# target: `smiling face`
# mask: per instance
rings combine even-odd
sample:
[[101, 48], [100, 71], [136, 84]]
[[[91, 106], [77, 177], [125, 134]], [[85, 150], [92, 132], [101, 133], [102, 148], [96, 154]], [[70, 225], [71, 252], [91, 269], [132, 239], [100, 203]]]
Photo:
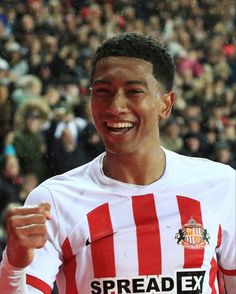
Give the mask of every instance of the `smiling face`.
[[163, 88], [153, 75], [153, 68], [152, 64], [144, 60], [130, 57], [106, 57], [98, 61], [96, 65], [93, 77], [92, 90], [92, 113], [94, 122], [98, 132], [103, 139], [107, 152], [115, 154], [126, 154], [152, 152], [159, 146], [158, 124], [159, 120], [169, 115], [173, 101], [173, 93], [165, 94]]

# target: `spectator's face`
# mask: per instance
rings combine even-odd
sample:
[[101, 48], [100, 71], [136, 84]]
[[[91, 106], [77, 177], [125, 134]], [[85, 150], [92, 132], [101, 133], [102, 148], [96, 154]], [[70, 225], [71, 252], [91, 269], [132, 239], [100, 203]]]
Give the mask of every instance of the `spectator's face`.
[[178, 137], [180, 133], [180, 128], [178, 124], [177, 123], [173, 123], [169, 125], [166, 129], [167, 130], [165, 130], [168, 136], [173, 139], [178, 138]]
[[8, 78], [9, 73], [8, 70], [7, 70], [0, 68], [0, 80], [4, 80], [7, 76]]
[[224, 148], [220, 149], [217, 153], [217, 161], [221, 162], [222, 163], [226, 163], [230, 160], [231, 156], [230, 150], [226, 148], [222, 149]]
[[18, 176], [19, 172], [19, 163], [17, 157], [13, 156], [8, 156], [8, 158], [7, 158], [4, 170], [4, 175], [8, 177], [13, 177]]
[[159, 130], [158, 125], [159, 120], [168, 116], [173, 102], [173, 93], [169, 94], [165, 94], [161, 86], [153, 76], [153, 68], [152, 64], [141, 59], [125, 57], [107, 57], [98, 61], [93, 78], [92, 91], [92, 113], [96, 128], [103, 139], [107, 150], [113, 153], [123, 153], [127, 154], [135, 152], [149, 152], [159, 146], [158, 135]]
[[35, 117], [31, 117], [33, 118], [27, 118], [26, 121], [26, 126], [28, 130], [32, 133], [36, 133], [39, 132], [42, 126], [42, 122], [41, 118]]
[[6, 102], [8, 98], [9, 94], [9, 92], [8, 87], [1, 85], [0, 88], [0, 104], [2, 104]]
[[208, 144], [212, 144], [216, 142], [216, 133], [212, 131], [208, 131], [210, 132], [207, 132], [206, 136], [207, 138], [207, 142]]
[[23, 16], [22, 21], [22, 26], [23, 30], [29, 32], [27, 31], [31, 31], [34, 30], [35, 24], [34, 26], [34, 21], [31, 15], [26, 14], [26, 15]]
[[70, 129], [66, 128], [63, 132], [61, 138], [63, 145], [74, 144], [75, 142], [74, 137], [73, 139], [72, 131], [71, 133]]
[[194, 137], [191, 137], [187, 139], [187, 145], [190, 151], [191, 150], [192, 152], [196, 152], [198, 151], [200, 147], [200, 143], [199, 139]]
[[38, 185], [38, 180], [36, 175], [32, 174], [28, 174], [24, 177], [24, 181], [22, 189], [26, 192], [26, 196], [27, 195]]
[[13, 51], [10, 56], [11, 62], [14, 63], [15, 63], [21, 60], [22, 58], [21, 53], [17, 51]]

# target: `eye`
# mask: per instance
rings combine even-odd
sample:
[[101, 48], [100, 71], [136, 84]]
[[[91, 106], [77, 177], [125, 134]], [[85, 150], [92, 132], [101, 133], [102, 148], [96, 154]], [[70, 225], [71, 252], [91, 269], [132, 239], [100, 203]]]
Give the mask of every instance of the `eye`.
[[97, 95], [111, 95], [112, 93], [113, 92], [109, 89], [104, 87], [98, 87], [94, 89], [92, 89], [92, 94]]
[[127, 94], [133, 95], [137, 95], [145, 93], [144, 92], [144, 90], [143, 89], [133, 88], [131, 90], [130, 88], [127, 92]]

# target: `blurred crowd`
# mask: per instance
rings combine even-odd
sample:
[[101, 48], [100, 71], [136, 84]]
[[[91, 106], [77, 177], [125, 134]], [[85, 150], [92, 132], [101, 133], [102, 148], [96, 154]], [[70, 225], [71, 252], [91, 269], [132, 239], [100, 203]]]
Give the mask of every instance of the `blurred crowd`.
[[234, 0], [144, 0], [140, 1], [124, 0], [47, 0], [22, 0], [14, 1], [6, 0], [0, 2], [0, 179], [0, 209], [1, 215], [0, 244], [4, 244], [5, 238], [4, 216], [9, 205], [22, 205], [29, 192], [46, 178], [86, 163], [104, 150], [103, 143], [93, 126], [90, 112], [89, 83], [90, 59], [91, 54], [104, 39], [123, 31], [135, 31], [150, 35], [164, 43], [174, 58], [176, 66], [175, 90], [176, 100], [171, 117], [161, 125], [161, 140], [162, 146], [186, 155], [204, 157], [236, 167], [236, 29], [236, 9]]

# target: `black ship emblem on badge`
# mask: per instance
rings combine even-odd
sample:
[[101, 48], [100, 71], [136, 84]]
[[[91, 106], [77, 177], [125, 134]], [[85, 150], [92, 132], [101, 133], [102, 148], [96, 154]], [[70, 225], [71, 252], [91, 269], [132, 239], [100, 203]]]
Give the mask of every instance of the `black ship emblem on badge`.
[[204, 229], [203, 225], [198, 223], [192, 218], [187, 222], [189, 223], [184, 224], [182, 228], [180, 228], [177, 234], [176, 232], [175, 239], [177, 239], [177, 244], [181, 244], [182, 245], [186, 248], [193, 249], [200, 249], [205, 247], [209, 242], [210, 236], [206, 229]]

